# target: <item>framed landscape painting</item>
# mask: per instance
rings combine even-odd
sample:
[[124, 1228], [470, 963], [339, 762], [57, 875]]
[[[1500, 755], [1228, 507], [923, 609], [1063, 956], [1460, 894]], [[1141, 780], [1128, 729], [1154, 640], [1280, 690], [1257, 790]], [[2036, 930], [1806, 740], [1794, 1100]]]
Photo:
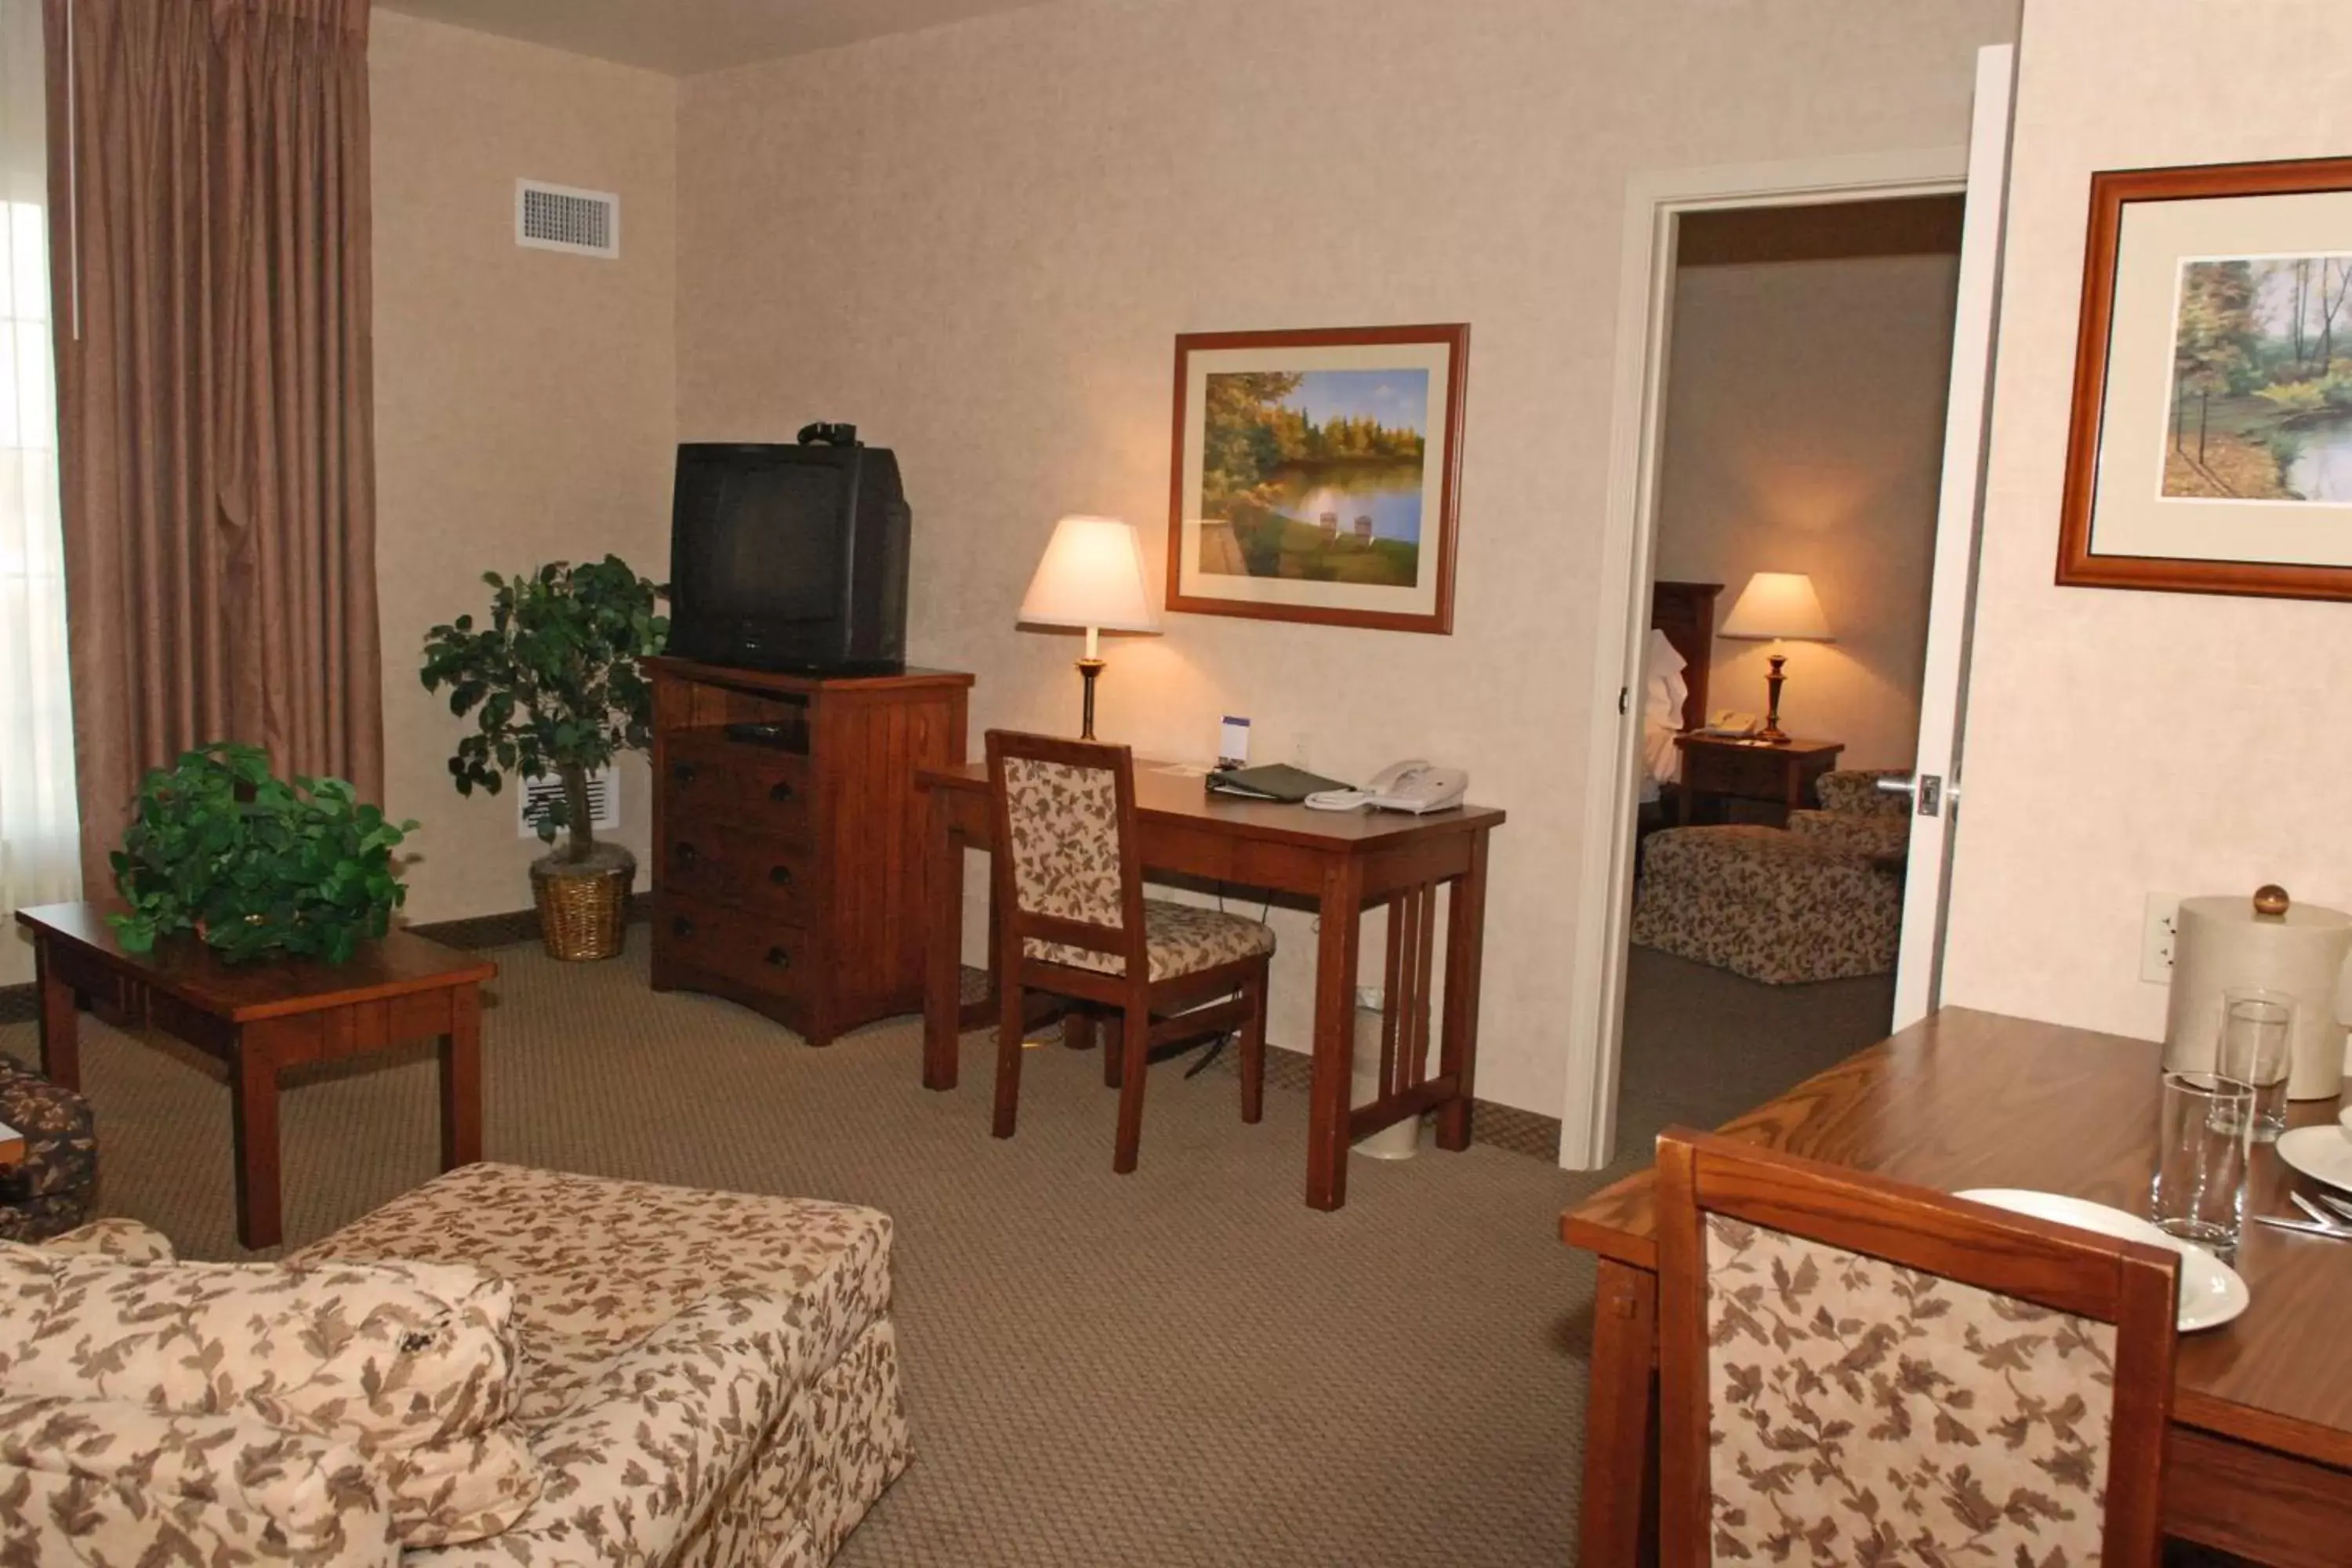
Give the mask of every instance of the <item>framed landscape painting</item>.
[[1186, 334], [1177, 338], [1167, 608], [1171, 610], [1450, 634], [1457, 492], [1469, 327], [1451, 324], [1334, 330]]
[[2333, 159], [2116, 172], [2094, 175], [2057, 579], [2061, 584], [2315, 598], [2352, 598], [2352, 160]]

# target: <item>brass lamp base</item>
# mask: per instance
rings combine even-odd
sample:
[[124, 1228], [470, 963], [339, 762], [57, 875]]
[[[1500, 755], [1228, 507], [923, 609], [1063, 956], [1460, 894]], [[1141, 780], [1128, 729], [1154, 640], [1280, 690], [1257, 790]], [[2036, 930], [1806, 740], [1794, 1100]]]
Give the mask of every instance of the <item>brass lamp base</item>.
[[1756, 739], [1770, 744], [1787, 744], [1791, 737], [1780, 728], [1778, 709], [1784, 679], [1785, 655], [1773, 654], [1769, 656], [1768, 691], [1768, 712], [1763, 728], [1757, 732]]
[[1096, 681], [1106, 664], [1105, 660], [1096, 658], [1075, 661], [1083, 679], [1082, 741], [1095, 741], [1095, 710]]

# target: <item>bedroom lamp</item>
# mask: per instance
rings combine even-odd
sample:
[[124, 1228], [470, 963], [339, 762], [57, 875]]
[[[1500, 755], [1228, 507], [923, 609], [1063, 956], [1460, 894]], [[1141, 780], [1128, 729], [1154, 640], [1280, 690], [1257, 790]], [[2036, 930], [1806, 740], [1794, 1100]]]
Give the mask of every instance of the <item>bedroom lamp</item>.
[[[1753, 574], [1738, 597], [1718, 634], [1727, 639], [1772, 640], [1834, 641], [1809, 575], [1796, 573], [1759, 572]], [[1774, 744], [1786, 744], [1790, 737], [1779, 727], [1779, 703], [1784, 680], [1785, 654], [1771, 651], [1768, 678], [1769, 708], [1764, 728], [1758, 732], [1758, 739]]]
[[1068, 515], [1059, 521], [1021, 605], [1018, 619], [1024, 624], [1085, 630], [1085, 656], [1076, 662], [1083, 681], [1082, 740], [1094, 740], [1095, 683], [1105, 664], [1099, 654], [1099, 634], [1104, 630], [1157, 635], [1160, 622], [1145, 577], [1139, 534], [1133, 525], [1109, 518]]

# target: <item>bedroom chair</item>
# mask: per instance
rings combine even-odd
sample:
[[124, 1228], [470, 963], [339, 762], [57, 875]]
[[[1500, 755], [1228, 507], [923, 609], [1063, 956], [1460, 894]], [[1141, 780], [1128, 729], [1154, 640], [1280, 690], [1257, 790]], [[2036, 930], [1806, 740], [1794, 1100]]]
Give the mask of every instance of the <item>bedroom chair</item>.
[[1876, 785], [1882, 778], [1907, 776], [1904, 769], [1832, 770], [1815, 782], [1821, 808], [1791, 811], [1788, 823], [1790, 830], [1884, 860], [1900, 862], [1908, 851], [1912, 806], [1910, 796], [1882, 792]]
[[74, 1229], [89, 1220], [98, 1190], [99, 1163], [92, 1111], [82, 1095], [53, 1082], [6, 1056], [0, 1056], [0, 1121], [23, 1135], [25, 1159], [13, 1169], [0, 1168], [0, 1241], [37, 1242]]
[[1843, 837], [1746, 825], [1665, 828], [1645, 841], [1630, 933], [1632, 942], [1770, 984], [1801, 984], [1892, 973], [1900, 949], [1903, 888], [1901, 861], [1852, 847]]
[[996, 962], [1001, 1004], [992, 1132], [998, 1139], [1013, 1136], [1017, 1115], [1026, 991], [1038, 990], [1119, 1013], [1118, 1100], [1114, 1171], [1126, 1174], [1136, 1169], [1149, 1052], [1152, 1045], [1216, 1030], [1240, 1030], [1242, 1120], [1254, 1124], [1261, 1118], [1268, 973], [1276, 935], [1263, 923], [1216, 910], [1143, 897], [1132, 758], [1129, 748], [991, 730], [985, 742], [997, 853], [991, 857], [998, 921]]
[[2161, 1481], [2173, 1379], [2179, 1258], [2160, 1248], [2049, 1224], [1726, 1139], [1673, 1128], [1659, 1137], [1656, 1196], [1660, 1403], [1660, 1560], [1664, 1568], [1698, 1568], [1718, 1562], [1951, 1562], [2149, 1568], [2159, 1563]]

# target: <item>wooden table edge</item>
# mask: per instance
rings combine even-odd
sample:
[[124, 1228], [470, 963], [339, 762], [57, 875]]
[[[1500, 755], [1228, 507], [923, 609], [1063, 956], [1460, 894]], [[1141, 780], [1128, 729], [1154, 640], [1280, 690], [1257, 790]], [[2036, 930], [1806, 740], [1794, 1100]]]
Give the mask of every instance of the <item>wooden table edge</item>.
[[134, 955], [115, 952], [33, 917], [33, 910], [15, 910], [16, 922], [33, 933], [35, 942], [62, 942], [106, 968], [184, 1002], [227, 1023], [243, 1024], [469, 984], [478, 985], [499, 974], [496, 961], [471, 956], [427, 938], [405, 932], [412, 940], [446, 951], [460, 962], [433, 974], [395, 980], [336, 992], [331, 995], [224, 1007], [175, 981], [175, 977]]

